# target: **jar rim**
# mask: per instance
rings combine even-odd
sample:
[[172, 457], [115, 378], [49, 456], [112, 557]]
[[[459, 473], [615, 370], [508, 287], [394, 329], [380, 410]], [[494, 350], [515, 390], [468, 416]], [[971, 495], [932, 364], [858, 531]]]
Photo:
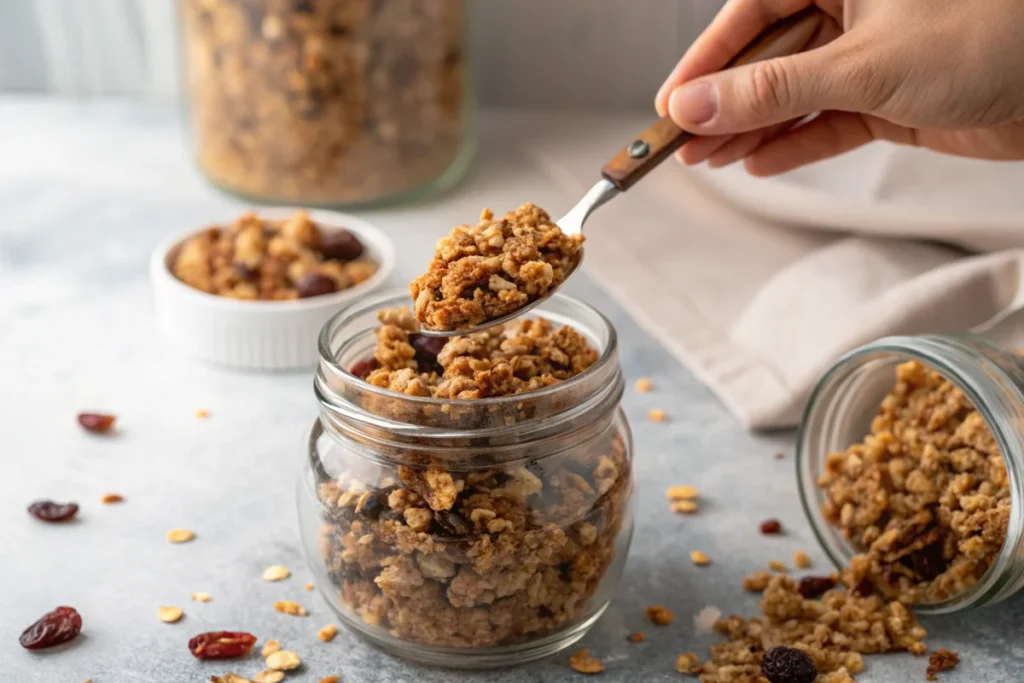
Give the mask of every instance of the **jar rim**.
[[[1000, 599], [1007, 582], [1002, 580], [1018, 558], [1016, 549], [1024, 540], [1024, 514], [1021, 509], [1024, 499], [1024, 437], [1010, 438], [1014, 431], [1008, 417], [999, 415], [982, 396], [1000, 383], [1015, 392], [1017, 400], [1024, 406], [1024, 394], [1000, 367], [971, 345], [994, 348], [988, 341], [971, 334], [937, 334], [933, 335], [885, 337], [848, 352], [831, 365], [818, 380], [805, 406], [797, 433], [795, 458], [799, 497], [806, 517], [819, 544], [840, 571], [846, 568], [852, 555], [860, 552], [849, 540], [839, 543], [836, 533], [828, 533], [832, 526], [820, 509], [822, 490], [817, 484], [812, 467], [814, 455], [808, 451], [815, 447], [813, 431], [821, 428], [815, 423], [820, 411], [828, 407], [820, 404], [833, 383], [847, 381], [857, 367], [882, 354], [889, 355], [893, 364], [916, 360], [938, 372], [960, 389], [982, 417], [997, 443], [1006, 466], [1011, 498], [1011, 507], [1006, 536], [998, 554], [979, 580], [964, 591], [937, 602], [912, 604], [913, 609], [921, 615], [949, 614], [970, 606]], [[987, 362], [983, 370], [973, 376], [951, 361], [959, 356]], [[826, 451], [817, 455], [820, 460], [827, 456]], [[847, 376], [838, 375], [845, 369]]]

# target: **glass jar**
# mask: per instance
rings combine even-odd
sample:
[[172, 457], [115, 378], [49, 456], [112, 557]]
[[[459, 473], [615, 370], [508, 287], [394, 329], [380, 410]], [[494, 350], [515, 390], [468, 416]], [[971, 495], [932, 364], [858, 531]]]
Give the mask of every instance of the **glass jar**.
[[467, 67], [463, 0], [179, 0], [191, 126], [198, 166], [212, 182], [223, 189], [254, 201], [325, 206], [372, 202], [433, 192], [454, 184], [465, 171], [472, 153], [473, 100]]
[[818, 540], [839, 570], [848, 567], [858, 549], [829, 521], [822, 507], [827, 497], [818, 480], [825, 472], [828, 453], [840, 452], [864, 440], [884, 398], [894, 385], [897, 365], [914, 360], [938, 372], [960, 390], [986, 424], [1005, 463], [1011, 505], [1004, 543], [985, 573], [963, 591], [933, 602], [914, 604], [920, 614], [942, 614], [987, 605], [1006, 599], [1024, 586], [1024, 464], [1024, 363], [1020, 357], [972, 334], [939, 334], [923, 336], [885, 338], [850, 352], [834, 364], [819, 381], [806, 408], [797, 437], [796, 463], [801, 501]]
[[510, 396], [471, 400], [447, 400], [398, 394], [367, 384], [346, 369], [372, 356], [377, 311], [408, 304], [408, 292], [401, 291], [358, 303], [338, 313], [325, 327], [320, 338], [321, 359], [314, 383], [321, 413], [309, 434], [298, 490], [300, 524], [308, 561], [327, 600], [345, 624], [383, 649], [412, 660], [451, 667], [482, 668], [519, 663], [547, 656], [577, 641], [603, 613], [621, 577], [632, 535], [632, 437], [620, 405], [623, 389], [614, 329], [596, 310], [566, 296], [554, 295], [537, 313], [557, 324], [569, 324], [586, 337], [601, 356], [581, 374], [540, 390]]

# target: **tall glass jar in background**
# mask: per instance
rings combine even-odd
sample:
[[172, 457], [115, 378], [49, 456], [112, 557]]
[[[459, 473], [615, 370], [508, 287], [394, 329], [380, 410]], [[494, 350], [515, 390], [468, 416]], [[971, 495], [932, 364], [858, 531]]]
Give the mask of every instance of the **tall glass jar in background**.
[[576, 642], [603, 613], [622, 576], [633, 531], [632, 438], [619, 404], [624, 390], [613, 328], [596, 310], [557, 294], [538, 312], [555, 323], [568, 324], [589, 339], [601, 356], [587, 371], [555, 385], [517, 395], [475, 400], [451, 400], [398, 394], [367, 384], [347, 370], [372, 356], [377, 310], [406, 304], [406, 291], [356, 304], [336, 315], [320, 335], [321, 362], [314, 383], [321, 410], [306, 443], [298, 492], [300, 526], [308, 560], [318, 586], [343, 623], [372, 642], [401, 657], [447, 667], [482, 668], [523, 662], [549, 655]]
[[191, 127], [198, 165], [210, 180], [223, 189], [256, 201], [325, 206], [375, 202], [437, 191], [456, 182], [467, 167], [472, 150], [473, 99], [468, 77], [463, 0], [179, 0]]

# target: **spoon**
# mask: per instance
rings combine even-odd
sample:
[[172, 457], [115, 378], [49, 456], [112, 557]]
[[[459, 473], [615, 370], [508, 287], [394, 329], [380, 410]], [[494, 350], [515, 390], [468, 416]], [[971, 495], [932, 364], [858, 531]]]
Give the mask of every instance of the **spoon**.
[[[595, 210], [632, 186], [684, 144], [697, 136], [680, 128], [667, 116], [659, 119], [622, 150], [602, 168], [602, 177], [567, 214], [555, 222], [565, 235], [582, 234], [585, 221]], [[726, 68], [743, 65], [797, 53], [806, 48], [814, 39], [826, 16], [821, 10], [811, 7], [781, 20], [762, 33], [728, 64]], [[541, 297], [510, 313], [469, 328], [447, 331], [421, 329], [419, 334], [429, 337], [449, 337], [469, 334], [506, 323], [541, 304], [546, 300], [577, 271], [582, 260], [582, 252], [561, 283]]]

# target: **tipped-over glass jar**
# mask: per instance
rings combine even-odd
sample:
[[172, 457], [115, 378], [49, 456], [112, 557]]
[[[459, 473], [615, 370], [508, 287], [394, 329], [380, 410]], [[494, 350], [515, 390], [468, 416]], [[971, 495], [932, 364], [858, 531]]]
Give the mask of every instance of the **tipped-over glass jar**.
[[315, 382], [321, 415], [312, 428], [298, 489], [300, 523], [309, 562], [329, 603], [346, 625], [386, 650], [409, 659], [452, 667], [483, 668], [527, 661], [548, 655], [576, 642], [601, 615], [621, 578], [632, 534], [632, 440], [619, 404], [624, 390], [613, 327], [597, 311], [577, 301], [557, 294], [537, 312], [552, 322], [576, 328], [600, 354], [595, 363], [576, 376], [535, 391], [478, 400], [454, 400], [398, 394], [362, 381], [348, 369], [372, 357], [378, 310], [407, 305], [407, 292], [361, 302], [339, 313], [324, 328], [320, 342], [321, 359]]
[[805, 411], [797, 441], [797, 465], [801, 500], [819, 541], [850, 582], [912, 604], [921, 614], [942, 614], [999, 602], [1024, 587], [1024, 363], [1020, 357], [976, 336], [943, 334], [882, 339], [843, 356], [820, 380]]

